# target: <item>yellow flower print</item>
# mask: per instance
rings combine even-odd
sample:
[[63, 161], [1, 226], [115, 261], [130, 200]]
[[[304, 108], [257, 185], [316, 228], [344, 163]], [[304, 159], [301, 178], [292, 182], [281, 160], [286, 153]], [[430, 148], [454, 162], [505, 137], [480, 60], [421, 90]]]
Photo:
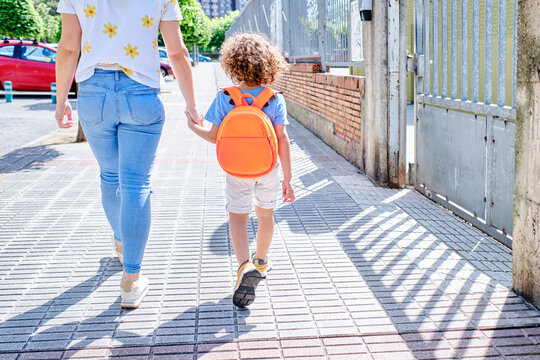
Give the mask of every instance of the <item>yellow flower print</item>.
[[117, 32], [118, 26], [114, 26], [110, 23], [106, 24], [104, 24], [104, 28], [103, 33], [109, 35], [109, 38], [111, 38], [115, 35], [117, 35]]
[[87, 8], [83, 10], [86, 15], [86, 17], [90, 17], [94, 18], [97, 13], [96, 10], [96, 6], [90, 6], [90, 4], [87, 4]]
[[134, 59], [136, 55], [137, 57], [139, 54], [139, 52], [137, 52], [138, 47], [137, 46], [133, 47], [132, 48], [131, 44], [128, 44], [124, 49], [126, 52], [126, 56], [130, 56], [133, 60]]
[[144, 15], [146, 16], [140, 19], [143, 21], [143, 27], [149, 29], [153, 26], [153, 22], [154, 18], [149, 18], [148, 15]]
[[158, 42], [157, 39], [155, 39], [152, 41], [153, 47], [154, 52], [156, 50], [158, 46]]
[[88, 45], [88, 41], [87, 40], [84, 46], [83, 45], [83, 49], [82, 53], [84, 53], [82, 54], [89, 53], [92, 47]]
[[164, 10], [166, 10], [169, 4], [173, 5], [174, 6], [177, 2], [177, 0], [170, 0], [166, 2], [164, 6]]
[[120, 66], [119, 68], [129, 77], [131, 77], [133, 74], [133, 70]]

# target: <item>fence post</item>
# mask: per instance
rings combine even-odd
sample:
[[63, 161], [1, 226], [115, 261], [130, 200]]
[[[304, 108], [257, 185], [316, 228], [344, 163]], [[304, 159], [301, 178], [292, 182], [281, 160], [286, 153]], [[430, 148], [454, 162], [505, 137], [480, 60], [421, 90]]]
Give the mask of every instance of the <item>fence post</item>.
[[406, 88], [406, 13], [407, 8], [405, 0], [390, 0], [388, 3], [388, 36], [387, 40], [388, 48], [388, 123], [388, 132], [389, 186], [399, 188], [406, 186], [406, 145], [406, 93], [400, 90]]
[[285, 0], [287, 1], [286, 26], [287, 42], [288, 52], [289, 58], [293, 56], [293, 51], [291, 34], [291, 30], [292, 28], [290, 24], [291, 24], [291, 13], [292, 15], [291, 2], [294, 0]]
[[318, 0], [318, 5], [319, 9], [318, 16], [318, 24], [319, 32], [318, 30], [319, 44], [319, 51], [321, 58], [321, 71], [326, 73], [326, 53], [327, 55], [326, 46], [326, 0]]
[[540, 2], [532, 0], [522, 0], [517, 4], [518, 8], [513, 14], [518, 14], [519, 27], [514, 22], [519, 51], [517, 55], [517, 77], [516, 81], [517, 91], [516, 99], [517, 105], [515, 155], [514, 218], [513, 239], [512, 243], [513, 251], [513, 289], [536, 306], [540, 306], [540, 237], [540, 186], [538, 180], [540, 165], [540, 152], [538, 146], [540, 142], [540, 134], [537, 129], [540, 129], [540, 65], [537, 61], [540, 57], [540, 29], [538, 25], [538, 14], [540, 10]]
[[388, 184], [388, 121], [388, 106], [388, 66], [387, 62], [388, 46], [388, 21], [387, 17], [388, 5], [387, 1], [373, 1], [372, 21], [364, 22], [365, 36], [365, 70], [366, 74], [365, 85], [365, 99], [362, 112], [362, 138], [364, 153], [364, 167], [367, 175], [375, 182], [381, 184]]
[[5, 81], [4, 84], [5, 91], [5, 95], [6, 103], [11, 103], [13, 99], [12, 84], [12, 82], [10, 81]]
[[52, 82], [54, 83], [51, 83], [51, 96], [52, 104], [56, 104], [57, 102], [57, 96], [56, 83]]

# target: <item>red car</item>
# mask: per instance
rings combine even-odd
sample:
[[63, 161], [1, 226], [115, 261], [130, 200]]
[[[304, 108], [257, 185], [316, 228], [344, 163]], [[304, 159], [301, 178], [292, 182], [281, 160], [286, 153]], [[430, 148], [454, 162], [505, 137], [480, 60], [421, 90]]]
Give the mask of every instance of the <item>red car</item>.
[[[40, 43], [36, 41], [22, 40], [14, 40], [4, 39], [0, 44], [0, 85], [3, 90], [5, 81], [12, 81], [13, 90], [27, 90], [50, 91], [51, 87], [51, 83], [55, 82], [55, 71], [56, 49], [46, 44]], [[75, 83], [73, 83], [71, 91], [75, 91]]]

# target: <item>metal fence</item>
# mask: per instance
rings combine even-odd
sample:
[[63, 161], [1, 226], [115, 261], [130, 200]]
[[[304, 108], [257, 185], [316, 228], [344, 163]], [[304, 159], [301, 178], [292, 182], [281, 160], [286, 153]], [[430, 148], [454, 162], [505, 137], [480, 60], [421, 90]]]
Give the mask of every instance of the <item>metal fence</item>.
[[362, 66], [364, 61], [351, 61], [351, 0], [251, 0], [227, 32], [227, 37], [237, 33], [248, 32], [255, 32], [267, 35], [269, 39], [282, 50], [285, 56], [292, 60], [298, 61], [307, 60], [320, 60], [323, 65], [338, 66]]
[[419, 60], [416, 77], [416, 188], [504, 243], [510, 246], [513, 226], [513, 205], [516, 99], [517, 19], [517, 2], [510, 0], [415, 0], [416, 54]]

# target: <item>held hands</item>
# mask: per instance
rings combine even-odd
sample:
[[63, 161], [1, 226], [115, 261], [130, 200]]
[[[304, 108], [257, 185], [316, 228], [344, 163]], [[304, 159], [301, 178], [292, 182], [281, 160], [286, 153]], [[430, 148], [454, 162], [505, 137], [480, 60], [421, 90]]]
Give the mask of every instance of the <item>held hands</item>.
[[204, 122], [204, 117], [202, 113], [194, 106], [187, 106], [185, 110], [185, 113], [187, 117], [188, 121], [188, 126], [192, 129], [192, 125], [198, 125], [202, 126]]
[[[55, 117], [60, 128], [70, 128], [73, 126], [72, 115], [72, 108], [69, 102], [69, 100], [67, 100], [63, 103], [57, 103]], [[64, 119], [67, 115], [67, 121], [64, 121]]]
[[295, 201], [295, 199], [294, 190], [290, 180], [286, 180], [284, 179], [282, 183], [282, 188], [283, 202], [291, 203]]

